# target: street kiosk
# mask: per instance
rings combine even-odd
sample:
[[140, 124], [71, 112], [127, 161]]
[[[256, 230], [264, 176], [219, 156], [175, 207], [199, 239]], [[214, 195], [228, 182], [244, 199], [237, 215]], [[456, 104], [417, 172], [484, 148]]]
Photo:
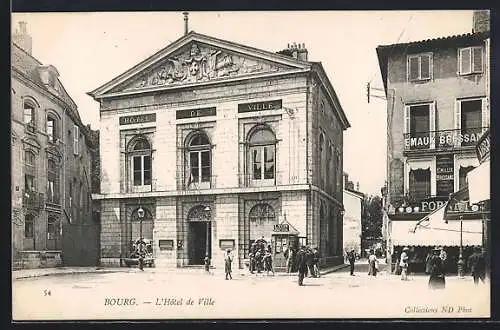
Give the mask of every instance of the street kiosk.
[[284, 220], [283, 222], [275, 225], [272, 233], [273, 255], [273, 266], [275, 271], [279, 272], [283, 272], [287, 270], [287, 260], [286, 255], [289, 253], [286, 253], [291, 247], [295, 252], [298, 251], [298, 247], [299, 241], [298, 237], [299, 233], [288, 221]]

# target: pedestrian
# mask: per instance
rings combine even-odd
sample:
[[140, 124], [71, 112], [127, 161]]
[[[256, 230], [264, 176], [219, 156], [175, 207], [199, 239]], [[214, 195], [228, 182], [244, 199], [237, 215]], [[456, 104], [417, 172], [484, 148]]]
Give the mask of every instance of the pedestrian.
[[273, 274], [273, 276], [275, 275], [272, 263], [272, 255], [270, 251], [269, 250], [265, 252], [264, 259], [264, 268], [267, 272], [267, 275], [269, 275], [270, 270]]
[[229, 249], [227, 249], [226, 254], [224, 258], [225, 268], [225, 279], [228, 280], [228, 275], [230, 280], [232, 280], [232, 261], [233, 259], [231, 255], [231, 250]]
[[304, 278], [307, 274], [308, 269], [306, 259], [306, 250], [305, 246], [301, 246], [301, 247], [297, 253], [296, 257], [297, 257], [298, 280], [298, 286], [303, 286], [303, 282]]
[[209, 275], [210, 272], [210, 264], [211, 262], [208, 254], [208, 252], [205, 256], [204, 260], [205, 270]]
[[433, 249], [433, 254], [430, 260], [430, 276], [428, 284], [429, 289], [445, 289], [445, 281], [444, 264], [442, 259], [440, 255], [441, 250], [438, 248]]
[[144, 267], [145, 249], [145, 243], [142, 238], [138, 241], [137, 247], [138, 261], [139, 265], [139, 269], [142, 271], [144, 271]]
[[373, 250], [370, 250], [370, 254], [368, 258], [369, 271], [368, 274], [370, 276], [376, 276], [378, 271], [378, 261], [375, 255]]
[[255, 257], [256, 251], [256, 244], [255, 242], [251, 244], [249, 256], [249, 265], [250, 273], [253, 274], [256, 268], [256, 261]]
[[319, 263], [320, 255], [319, 251], [317, 247], [316, 246], [313, 250], [313, 267], [314, 277], [320, 277], [319, 267]]
[[353, 276], [354, 276], [354, 272], [356, 257], [356, 253], [353, 248], [348, 254], [348, 259], [350, 266], [350, 275]]
[[289, 247], [286, 252], [287, 266], [287, 273], [292, 273], [293, 271], [293, 263], [295, 256], [295, 251], [293, 247]]
[[309, 276], [310, 277], [315, 277], [315, 275], [313, 267], [314, 255], [313, 251], [310, 246], [306, 246], [306, 262], [308, 270]]
[[255, 254], [255, 262], [257, 270], [257, 273], [261, 273], [263, 268], [262, 265], [263, 255], [261, 250], [257, 250], [257, 252]]
[[404, 247], [400, 257], [401, 276], [401, 280], [405, 280], [404, 281], [408, 280], [407, 274], [408, 272], [408, 258], [409, 260], [408, 253], [409, 249], [408, 247]]
[[479, 283], [479, 279], [484, 285], [486, 274], [486, 262], [484, 254], [481, 250], [481, 247], [475, 247], [472, 255], [468, 259], [468, 267], [471, 271], [471, 274], [473, 278], [476, 287]]

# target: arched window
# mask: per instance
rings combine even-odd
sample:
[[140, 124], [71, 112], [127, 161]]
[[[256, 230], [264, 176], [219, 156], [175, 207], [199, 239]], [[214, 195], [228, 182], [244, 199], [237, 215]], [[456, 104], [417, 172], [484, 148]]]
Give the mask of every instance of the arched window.
[[24, 166], [25, 172], [25, 190], [29, 192], [30, 191], [36, 191], [36, 159], [35, 154], [31, 151], [26, 149], [25, 154]]
[[250, 210], [249, 217], [251, 223], [254, 224], [263, 224], [271, 222], [273, 223], [276, 221], [275, 214], [275, 213], [272, 207], [268, 204], [257, 204]]
[[31, 214], [27, 214], [25, 217], [24, 236], [26, 238], [33, 238], [34, 236], [34, 221], [35, 219], [33, 215]]
[[132, 180], [133, 186], [144, 186], [151, 185], [152, 177], [152, 167], [151, 154], [152, 150], [149, 141], [143, 136], [139, 136], [134, 139], [130, 142], [129, 149], [129, 155], [131, 163], [132, 173]]
[[59, 137], [59, 123], [56, 116], [53, 114], [49, 113], [47, 116], [46, 128], [46, 132], [48, 136], [48, 140], [53, 143], [56, 142]]
[[24, 123], [26, 124], [29, 131], [34, 132], [36, 127], [36, 110], [35, 112], [36, 107], [33, 101], [25, 100], [23, 105], [24, 111]]
[[259, 203], [252, 207], [249, 212], [249, 244], [250, 244], [263, 237], [267, 240], [271, 238], [270, 236], [272, 232], [277, 221], [276, 215], [274, 210], [269, 204], [265, 203]]
[[187, 217], [188, 221], [209, 221], [211, 218], [211, 209], [206, 206], [202, 205], [198, 205], [198, 206], [193, 207], [189, 212]]
[[47, 169], [47, 201], [49, 202], [59, 204], [59, 172], [57, 163], [53, 159], [49, 159]]
[[188, 159], [187, 166], [187, 171], [188, 175], [187, 182], [188, 187], [193, 184], [200, 184], [204, 182], [210, 183], [211, 175], [211, 145], [208, 137], [203, 131], [198, 131], [188, 138], [187, 159]]
[[275, 168], [276, 138], [273, 132], [269, 128], [262, 126], [252, 131], [249, 137], [249, 151], [250, 157], [249, 162], [251, 166], [250, 172], [252, 180], [266, 180], [275, 178]]

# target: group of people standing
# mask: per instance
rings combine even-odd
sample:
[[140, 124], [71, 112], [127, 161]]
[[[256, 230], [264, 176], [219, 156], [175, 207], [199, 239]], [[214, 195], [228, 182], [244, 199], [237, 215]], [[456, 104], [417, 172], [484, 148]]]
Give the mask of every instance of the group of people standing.
[[266, 248], [265, 240], [261, 239], [251, 244], [249, 256], [250, 262], [249, 269], [252, 274], [256, 271], [259, 273], [266, 271], [268, 276], [270, 271], [274, 275], [273, 261], [272, 256], [272, 249], [270, 244]]
[[316, 248], [310, 248], [312, 247], [302, 245], [297, 252], [296, 260], [298, 273], [298, 285], [301, 286], [303, 285], [303, 281], [309, 272], [310, 277], [320, 277], [319, 266], [319, 250]]

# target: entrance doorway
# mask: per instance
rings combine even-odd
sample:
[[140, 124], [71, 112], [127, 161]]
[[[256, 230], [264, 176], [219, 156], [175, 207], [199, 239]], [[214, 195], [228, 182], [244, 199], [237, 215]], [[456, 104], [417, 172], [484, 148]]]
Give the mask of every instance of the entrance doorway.
[[203, 265], [204, 263], [205, 254], [208, 253], [209, 258], [211, 258], [211, 221], [191, 221], [189, 227], [189, 237], [190, 235], [189, 244], [189, 263], [192, 265]]

